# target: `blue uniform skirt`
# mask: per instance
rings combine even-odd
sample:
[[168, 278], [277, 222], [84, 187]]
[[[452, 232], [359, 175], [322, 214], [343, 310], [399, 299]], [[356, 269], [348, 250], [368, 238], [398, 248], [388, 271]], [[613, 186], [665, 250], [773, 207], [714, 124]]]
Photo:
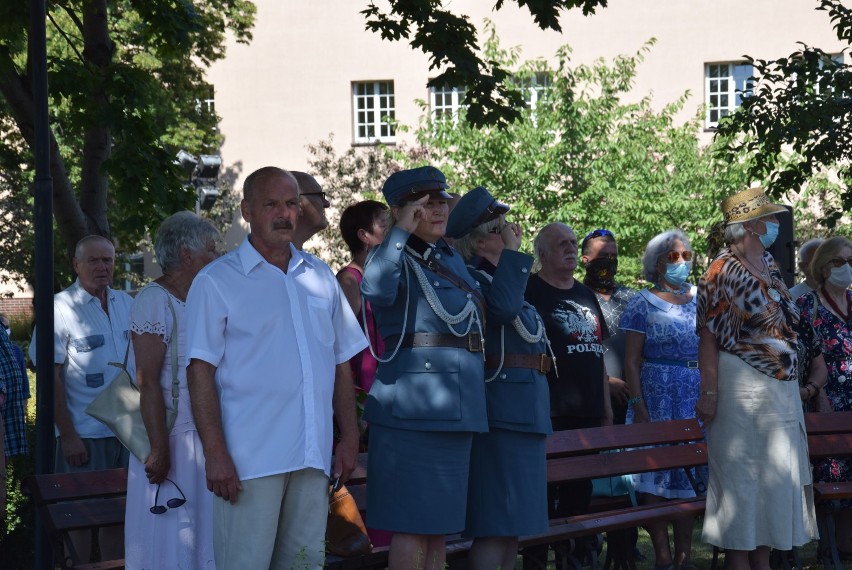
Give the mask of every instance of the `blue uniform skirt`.
[[466, 529], [463, 534], [470, 537], [520, 536], [545, 532], [548, 528], [546, 463], [546, 435], [495, 429], [487, 433], [474, 435], [471, 462]]
[[371, 424], [369, 440], [367, 500], [367, 527], [409, 534], [427, 534], [431, 535], [459, 533], [465, 525], [472, 432], [438, 432], [406, 430]]

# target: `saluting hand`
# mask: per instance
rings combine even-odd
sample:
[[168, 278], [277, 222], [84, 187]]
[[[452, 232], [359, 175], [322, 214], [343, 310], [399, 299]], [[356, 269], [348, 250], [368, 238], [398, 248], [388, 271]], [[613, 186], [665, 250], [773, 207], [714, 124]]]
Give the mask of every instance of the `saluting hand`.
[[522, 241], [522, 234], [520, 226], [516, 223], [507, 223], [501, 228], [500, 235], [504, 244], [504, 247], [512, 251], [518, 251]]
[[426, 217], [427, 213], [424, 207], [430, 198], [428, 194], [418, 200], [406, 203], [399, 208], [398, 219], [396, 225], [410, 233], [414, 233], [422, 219]]

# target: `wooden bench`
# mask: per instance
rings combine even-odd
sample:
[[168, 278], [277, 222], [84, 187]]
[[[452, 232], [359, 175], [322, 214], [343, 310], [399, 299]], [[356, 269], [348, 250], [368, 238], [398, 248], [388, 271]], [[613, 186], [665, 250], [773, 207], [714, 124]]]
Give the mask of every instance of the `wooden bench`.
[[[54, 559], [64, 569], [87, 570], [103, 570], [124, 568], [124, 559], [89, 563], [82, 558], [88, 558], [88, 553], [77, 553], [68, 535], [69, 531], [84, 530], [105, 526], [120, 525], [124, 523], [127, 476], [127, 469], [114, 469], [110, 470], [60, 474], [32, 475], [27, 478], [25, 484], [33, 499], [54, 550]], [[67, 547], [68, 556], [64, 555]]]
[[[831, 413], [805, 413], [805, 418], [811, 462], [816, 466], [821, 459], [828, 457], [852, 456], [852, 412], [835, 412]], [[842, 499], [852, 499], [852, 482], [842, 482], [838, 483], [814, 483], [814, 498], [817, 504], [817, 515], [820, 537], [819, 555], [825, 567], [839, 570], [842, 568], [835, 538], [835, 524], [834, 519], [839, 506], [837, 502]]]
[[[689, 468], [707, 464], [706, 446], [702, 441], [703, 435], [697, 420], [674, 420], [649, 424], [623, 425], [557, 432], [547, 441], [547, 477], [549, 484], [669, 469]], [[550, 520], [548, 532], [519, 538], [519, 546], [536, 546], [611, 531], [631, 528], [653, 522], [700, 515], [704, 509], [704, 497], [671, 501], [650, 505], [632, 506], [628, 498], [594, 501], [592, 514]], [[381, 547], [366, 555], [348, 558], [328, 557], [326, 567], [338, 570], [349, 570], [357, 568], [383, 568], [387, 566], [387, 547]], [[455, 535], [447, 537], [447, 559], [450, 563], [468, 556], [472, 540]], [[356, 471], [356, 476], [347, 486], [361, 508], [365, 510], [366, 472]], [[365, 458], [361, 458], [359, 469], [365, 467]], [[650, 445], [663, 447], [643, 448]]]

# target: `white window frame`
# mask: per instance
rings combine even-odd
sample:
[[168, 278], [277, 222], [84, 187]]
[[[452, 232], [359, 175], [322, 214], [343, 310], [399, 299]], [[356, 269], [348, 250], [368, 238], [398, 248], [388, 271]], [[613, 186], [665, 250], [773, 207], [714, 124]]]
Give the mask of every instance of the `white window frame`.
[[459, 112], [463, 107], [462, 103], [466, 92], [466, 87], [446, 87], [448, 86], [436, 87], [429, 87], [429, 96], [431, 116], [433, 120], [440, 120], [451, 116], [454, 123], [458, 121]]
[[516, 89], [521, 92], [527, 107], [534, 111], [540, 99], [542, 99], [552, 86], [551, 72], [539, 71], [524, 77], [514, 76], [513, 81]]
[[704, 68], [705, 86], [705, 128], [710, 129], [715, 129], [720, 119], [732, 113], [741, 106], [743, 95], [747, 95], [751, 90], [751, 84], [748, 80], [754, 73], [753, 66], [745, 62], [721, 62], [717, 63], [707, 63]]
[[396, 139], [395, 134], [395, 103], [394, 80], [383, 80], [381, 81], [360, 81], [352, 82], [351, 88], [353, 105], [353, 140], [355, 144], [393, 143]]

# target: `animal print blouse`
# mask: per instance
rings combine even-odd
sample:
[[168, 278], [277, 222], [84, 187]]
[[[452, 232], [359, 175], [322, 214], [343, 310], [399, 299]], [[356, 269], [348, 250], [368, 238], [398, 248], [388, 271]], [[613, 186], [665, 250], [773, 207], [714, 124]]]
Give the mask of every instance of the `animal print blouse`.
[[734, 255], [730, 249], [726, 247], [711, 264], [698, 286], [696, 330], [700, 331], [705, 326], [717, 339], [719, 349], [736, 355], [761, 373], [783, 381], [796, 380], [797, 360], [797, 339], [795, 328], [799, 319], [799, 312], [784, 283], [772, 256], [766, 251], [763, 258], [769, 269], [772, 281], [771, 286], [781, 295], [777, 301], [772, 299], [769, 292], [770, 286], [753, 275]]

